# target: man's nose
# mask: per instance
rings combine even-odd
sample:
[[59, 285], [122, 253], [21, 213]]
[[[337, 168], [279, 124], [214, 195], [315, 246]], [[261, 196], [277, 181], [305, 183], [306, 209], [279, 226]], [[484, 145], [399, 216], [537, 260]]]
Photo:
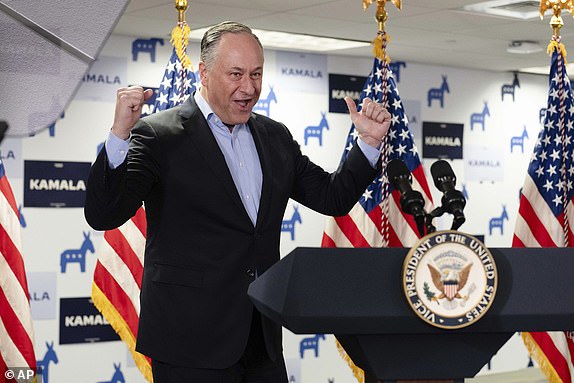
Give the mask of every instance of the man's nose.
[[255, 91], [257, 87], [256, 86], [256, 81], [250, 78], [250, 76], [244, 76], [241, 81], [241, 83], [240, 90], [244, 92], [244, 93], [253, 94]]

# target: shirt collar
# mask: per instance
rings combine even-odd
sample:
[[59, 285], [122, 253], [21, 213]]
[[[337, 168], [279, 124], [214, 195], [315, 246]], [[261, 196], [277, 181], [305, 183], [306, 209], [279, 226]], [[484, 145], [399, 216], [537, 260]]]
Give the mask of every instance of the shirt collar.
[[[200, 90], [195, 92], [194, 97], [195, 101], [203, 115], [206, 120], [215, 124], [219, 126], [224, 127], [225, 125], [218, 116], [214, 113], [212, 109], [203, 96], [201, 95]], [[246, 126], [246, 124], [239, 124], [234, 127], [234, 131], [238, 130], [242, 127]]]
[[200, 90], [197, 90], [194, 94], [194, 99], [205, 119], [208, 120], [209, 116], [214, 113], [213, 111], [203, 96], [201, 95]]

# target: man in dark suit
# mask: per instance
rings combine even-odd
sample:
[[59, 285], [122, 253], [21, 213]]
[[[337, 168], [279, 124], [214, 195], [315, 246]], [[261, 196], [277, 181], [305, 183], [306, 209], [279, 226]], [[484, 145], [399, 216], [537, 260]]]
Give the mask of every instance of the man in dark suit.
[[144, 203], [147, 220], [147, 235], [137, 350], [151, 358], [155, 383], [178, 382], [218, 383], [247, 382], [287, 383], [282, 353], [281, 328], [259, 314], [246, 295], [249, 284], [278, 260], [281, 223], [289, 197], [325, 215], [345, 215], [380, 171], [378, 161], [380, 144], [390, 125], [390, 114], [379, 104], [366, 99], [360, 113], [351, 98], [346, 101], [360, 138], [336, 173], [328, 174], [303, 155], [285, 126], [266, 117], [251, 113], [261, 91], [263, 64], [263, 47], [249, 28], [239, 23], [224, 22], [208, 30], [202, 40], [200, 64], [201, 89], [180, 106], [139, 119], [142, 105], [152, 92], [139, 87], [118, 89], [114, 121], [110, 134], [90, 173], [85, 210], [86, 219], [95, 230], [108, 230], [120, 226]]

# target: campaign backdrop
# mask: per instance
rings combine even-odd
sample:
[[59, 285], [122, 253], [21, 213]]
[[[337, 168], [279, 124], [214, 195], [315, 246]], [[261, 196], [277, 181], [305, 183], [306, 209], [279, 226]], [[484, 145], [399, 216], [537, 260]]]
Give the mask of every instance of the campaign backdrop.
[[[167, 39], [112, 35], [105, 46], [98, 61], [85, 76], [76, 96], [53, 125], [32, 137], [6, 139], [0, 146], [0, 153], [22, 214], [23, 252], [28, 274], [34, 320], [36, 357], [46, 368], [50, 382], [82, 381], [88, 383], [106, 381], [144, 382], [125, 345], [106, 332], [107, 322], [89, 309], [92, 279], [97, 257], [103, 243], [103, 233], [91, 229], [86, 222], [80, 205], [84, 197], [87, 168], [94, 160], [112, 125], [116, 88], [137, 83], [157, 90], [172, 49]], [[547, 101], [548, 76], [518, 74], [520, 87], [513, 88], [513, 96], [500, 94], [505, 85], [513, 82], [514, 73], [482, 71], [397, 61], [394, 66], [395, 79], [429, 182], [431, 166], [437, 158], [448, 158], [457, 177], [457, 187], [467, 197], [465, 232], [483, 236], [486, 246], [509, 248], [516, 219], [520, 190], [541, 124], [540, 114]], [[350, 127], [350, 121], [342, 99], [345, 95], [356, 96], [372, 66], [372, 59], [267, 50], [261, 96], [256, 111], [286, 124], [304, 153], [329, 172], [337, 168]], [[355, 381], [353, 374], [339, 354], [333, 336], [328, 334], [294, 334], [285, 329], [284, 348], [291, 383], [349, 383]], [[281, 235], [281, 252], [283, 257], [298, 246], [320, 247], [325, 217], [300, 204], [290, 202], [285, 212], [285, 229]], [[499, 373], [534, 367], [517, 335], [484, 367], [480, 374]], [[422, 158], [425, 129], [437, 123], [441, 133], [428, 141], [436, 152]], [[197, 71], [198, 45], [191, 43], [189, 53]], [[450, 228], [450, 218], [446, 216], [436, 222], [439, 229]], [[441, 194], [429, 183], [435, 201], [440, 201]], [[154, 112], [151, 103], [143, 112]]]

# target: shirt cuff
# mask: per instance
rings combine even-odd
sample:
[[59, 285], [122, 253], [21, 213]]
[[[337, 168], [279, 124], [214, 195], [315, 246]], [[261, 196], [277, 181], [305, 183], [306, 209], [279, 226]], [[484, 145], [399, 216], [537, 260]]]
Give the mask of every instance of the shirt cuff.
[[120, 166], [125, 160], [127, 155], [131, 133], [127, 140], [123, 140], [114, 135], [110, 130], [107, 139], [105, 143], [105, 148], [108, 160], [108, 163], [111, 169], [114, 169]]
[[369, 162], [372, 167], [375, 168], [379, 158], [382, 151], [382, 143], [380, 144], [378, 148], [375, 148], [370, 145], [366, 144], [361, 138], [357, 138], [357, 143], [359, 147]]

